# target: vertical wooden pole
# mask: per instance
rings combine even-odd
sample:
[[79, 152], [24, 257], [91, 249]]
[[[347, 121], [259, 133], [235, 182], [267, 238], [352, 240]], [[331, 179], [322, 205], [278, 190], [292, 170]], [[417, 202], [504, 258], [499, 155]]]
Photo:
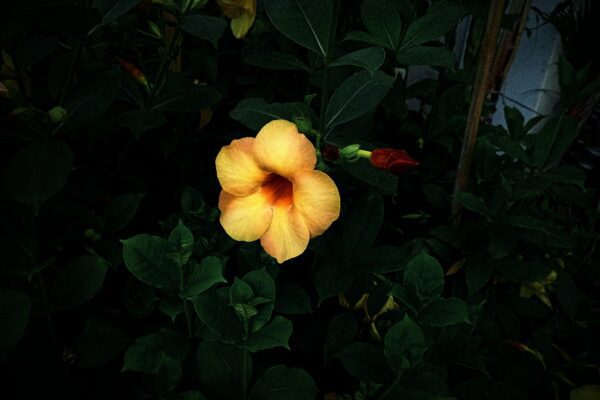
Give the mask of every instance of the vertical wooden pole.
[[480, 52], [477, 71], [474, 83], [473, 90], [458, 167], [457, 172], [454, 189], [451, 214], [455, 224], [460, 223], [460, 212], [462, 208], [462, 204], [457, 200], [457, 194], [463, 192], [466, 187], [468, 180], [474, 152], [483, 105], [489, 89], [490, 78], [495, 54], [495, 49], [503, 15], [504, 15], [504, 0], [491, 0], [485, 31], [481, 44]]

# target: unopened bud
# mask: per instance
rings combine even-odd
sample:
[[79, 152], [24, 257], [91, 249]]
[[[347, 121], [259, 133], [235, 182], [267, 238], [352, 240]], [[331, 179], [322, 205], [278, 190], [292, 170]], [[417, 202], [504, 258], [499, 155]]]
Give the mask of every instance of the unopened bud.
[[162, 38], [162, 33], [158, 25], [151, 21], [148, 21], [148, 25], [150, 32], [159, 38]]
[[62, 122], [67, 118], [68, 114], [67, 110], [59, 106], [56, 106], [49, 110], [48, 113], [50, 120], [54, 123], [58, 123]]
[[360, 145], [358, 144], [353, 144], [346, 146], [339, 151], [340, 157], [346, 161], [351, 161], [349, 162], [356, 161], [359, 157]]

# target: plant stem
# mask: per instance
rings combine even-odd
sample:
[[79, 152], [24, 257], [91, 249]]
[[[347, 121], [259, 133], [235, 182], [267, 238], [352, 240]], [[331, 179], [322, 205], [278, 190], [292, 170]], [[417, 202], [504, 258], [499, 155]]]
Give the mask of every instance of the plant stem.
[[147, 103], [145, 108], [148, 109], [151, 105], [157, 93], [160, 89], [165, 75], [168, 70], [173, 58], [173, 51], [178, 38], [180, 34], [180, 28], [177, 20], [176, 28], [170, 41], [167, 46], [166, 50], [165, 55], [161, 61], [154, 83], [151, 88]]
[[70, 65], [65, 83], [59, 99], [59, 105], [63, 104], [69, 89], [72, 83], [76, 66], [82, 54], [86, 39], [87, 38], [82, 38], [79, 42], [76, 48], [74, 57]]
[[[186, 298], [182, 296], [183, 307], [186, 319], [186, 323], [187, 327], [188, 337], [193, 338], [193, 326], [192, 318], [188, 303]], [[183, 292], [185, 286], [184, 265], [181, 265], [179, 269], [180, 281], [180, 292]]]
[[457, 174], [454, 188], [451, 215], [454, 219], [455, 224], [460, 224], [460, 212], [462, 209], [462, 205], [457, 199], [457, 195], [465, 190], [468, 180], [474, 152], [483, 105], [487, 94], [494, 57], [496, 44], [501, 25], [502, 18], [504, 14], [504, 0], [492, 0], [490, 5], [485, 32], [481, 45], [478, 65], [463, 141], [462, 148], [457, 170]]
[[399, 373], [398, 373], [395, 378], [394, 380], [387, 388], [378, 398], [378, 400], [384, 400], [396, 387], [400, 381], [403, 374]]

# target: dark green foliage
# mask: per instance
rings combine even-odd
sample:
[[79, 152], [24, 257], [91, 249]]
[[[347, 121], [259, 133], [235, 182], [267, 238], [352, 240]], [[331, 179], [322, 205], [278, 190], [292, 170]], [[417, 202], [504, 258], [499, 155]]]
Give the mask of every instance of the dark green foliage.
[[[255, 24], [243, 41], [233, 38], [228, 21], [213, 0], [108, 0], [51, 2], [35, 0], [2, 4], [0, 15], [0, 169], [0, 352], [3, 398], [218, 400], [402, 399], [443, 400], [583, 399], [598, 389], [600, 298], [598, 177], [576, 166], [572, 144], [578, 137], [577, 107], [597, 93], [599, 84], [588, 68], [579, 70], [562, 57], [558, 63], [561, 102], [556, 114], [526, 120], [516, 108], [505, 108], [506, 127], [481, 124], [468, 188], [455, 198], [464, 205], [459, 224], [449, 210], [468, 107], [487, 2], [439, 0], [259, 0]], [[341, 216], [323, 235], [311, 239], [305, 254], [279, 265], [256, 243], [237, 243], [220, 227], [215, 157], [231, 140], [251, 136], [273, 119], [286, 119], [304, 125], [308, 139], [320, 147], [318, 167], [333, 178], [341, 194]], [[325, 144], [341, 147], [358, 143], [364, 151], [389, 147], [407, 150], [421, 165], [398, 176], [373, 167], [367, 158], [353, 162], [328, 159]], [[461, 61], [454, 52], [455, 28], [464, 16], [472, 16], [467, 54]], [[435, 68], [438, 78], [408, 83], [416, 64]]]

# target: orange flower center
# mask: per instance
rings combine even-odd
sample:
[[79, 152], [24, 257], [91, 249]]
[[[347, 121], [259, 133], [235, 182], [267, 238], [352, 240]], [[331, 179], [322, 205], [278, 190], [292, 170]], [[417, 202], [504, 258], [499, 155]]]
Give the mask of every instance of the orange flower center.
[[264, 181], [261, 188], [266, 197], [268, 202], [273, 205], [281, 205], [279, 206], [290, 205], [293, 201], [293, 185], [291, 181], [277, 174], [271, 173]]

